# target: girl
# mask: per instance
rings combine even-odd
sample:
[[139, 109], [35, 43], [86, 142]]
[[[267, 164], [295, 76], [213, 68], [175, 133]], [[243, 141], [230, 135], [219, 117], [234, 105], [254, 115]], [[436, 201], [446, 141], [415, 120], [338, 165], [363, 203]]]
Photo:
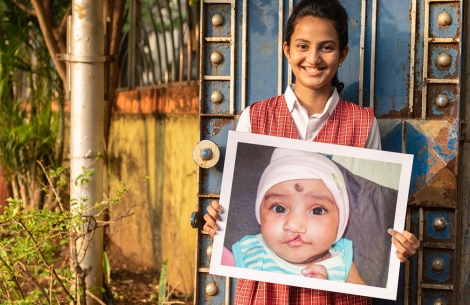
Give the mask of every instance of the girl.
[[[343, 84], [338, 81], [336, 73], [348, 54], [348, 15], [338, 0], [301, 0], [294, 9], [287, 23], [283, 50], [295, 76], [296, 83], [288, 86], [283, 95], [256, 102], [243, 111], [237, 127], [237, 131], [249, 132], [350, 146], [381, 149], [379, 130], [371, 108], [358, 106], [340, 98], [339, 94], [343, 88]], [[371, 304], [371, 298], [352, 295], [239, 279], [236, 287], [235, 304], [271, 304], [275, 305], [302, 304]], [[399, 260], [403, 262], [416, 252], [420, 244], [414, 235], [406, 231], [400, 233], [393, 230], [388, 230], [397, 249], [396, 254]], [[203, 218], [207, 221], [203, 229], [213, 236], [219, 228], [216, 223], [219, 214], [223, 212], [218, 202], [214, 201], [208, 208], [208, 213]], [[315, 271], [308, 266], [301, 272], [308, 276], [314, 276]]]

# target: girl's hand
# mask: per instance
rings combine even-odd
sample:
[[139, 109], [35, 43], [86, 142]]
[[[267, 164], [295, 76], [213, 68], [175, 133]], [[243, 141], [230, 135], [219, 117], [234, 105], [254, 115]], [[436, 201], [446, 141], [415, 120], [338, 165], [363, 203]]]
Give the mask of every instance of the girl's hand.
[[207, 207], [208, 214], [204, 214], [205, 226], [204, 224], [203, 230], [210, 234], [213, 238], [219, 228], [216, 223], [218, 219], [219, 221], [220, 219], [219, 214], [223, 214], [223, 208], [220, 206], [218, 201], [215, 200], [211, 202], [211, 205]]
[[311, 262], [308, 266], [301, 271], [302, 275], [309, 278], [314, 278], [327, 280], [328, 279], [327, 270], [325, 266], [316, 264]]
[[406, 262], [409, 257], [415, 254], [420, 246], [420, 241], [411, 233], [405, 230], [400, 234], [399, 232], [389, 228], [388, 232], [392, 237], [392, 242], [396, 248], [396, 254], [398, 258], [401, 262]]

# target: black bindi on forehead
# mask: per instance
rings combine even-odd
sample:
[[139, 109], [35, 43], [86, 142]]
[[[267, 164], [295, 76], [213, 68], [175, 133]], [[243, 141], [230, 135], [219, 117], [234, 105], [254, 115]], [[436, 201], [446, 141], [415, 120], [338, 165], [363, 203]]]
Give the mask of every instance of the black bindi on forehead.
[[303, 188], [300, 184], [296, 183], [295, 186], [294, 185], [296, 191], [299, 192], [303, 192], [304, 190], [304, 186]]

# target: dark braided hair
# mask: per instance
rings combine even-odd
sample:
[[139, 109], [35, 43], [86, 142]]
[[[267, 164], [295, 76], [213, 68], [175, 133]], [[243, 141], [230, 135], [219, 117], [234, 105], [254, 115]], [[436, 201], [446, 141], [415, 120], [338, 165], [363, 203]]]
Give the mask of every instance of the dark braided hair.
[[[284, 41], [290, 46], [290, 40], [292, 35], [299, 20], [305, 17], [313, 17], [331, 21], [338, 34], [338, 37], [340, 45], [340, 51], [344, 50], [348, 44], [348, 16], [346, 11], [342, 5], [340, 4], [338, 0], [301, 0], [294, 8], [292, 13], [288, 20], [286, 28]], [[341, 93], [345, 85], [339, 81], [336, 73], [332, 80], [332, 86], [335, 86], [338, 92]]]

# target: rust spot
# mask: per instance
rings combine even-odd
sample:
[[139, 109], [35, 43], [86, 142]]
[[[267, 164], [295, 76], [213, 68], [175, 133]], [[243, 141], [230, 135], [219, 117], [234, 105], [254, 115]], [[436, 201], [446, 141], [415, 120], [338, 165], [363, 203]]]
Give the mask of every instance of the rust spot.
[[440, 129], [438, 134], [435, 139], [435, 143], [439, 143], [442, 150], [444, 154], [449, 155], [453, 154], [452, 153], [451, 149], [448, 147], [448, 143], [450, 138], [449, 133], [449, 129], [448, 127], [444, 127]]
[[81, 19], [87, 16], [87, 11], [86, 13], [87, 5], [80, 5], [76, 3], [75, 2], [73, 10], [74, 9], [75, 13], [76, 12], [79, 19]]
[[426, 185], [415, 194], [409, 197], [409, 204], [414, 206], [431, 207], [436, 207], [455, 208], [457, 205], [457, 177], [454, 173], [455, 162], [449, 162], [448, 166], [439, 171]]

